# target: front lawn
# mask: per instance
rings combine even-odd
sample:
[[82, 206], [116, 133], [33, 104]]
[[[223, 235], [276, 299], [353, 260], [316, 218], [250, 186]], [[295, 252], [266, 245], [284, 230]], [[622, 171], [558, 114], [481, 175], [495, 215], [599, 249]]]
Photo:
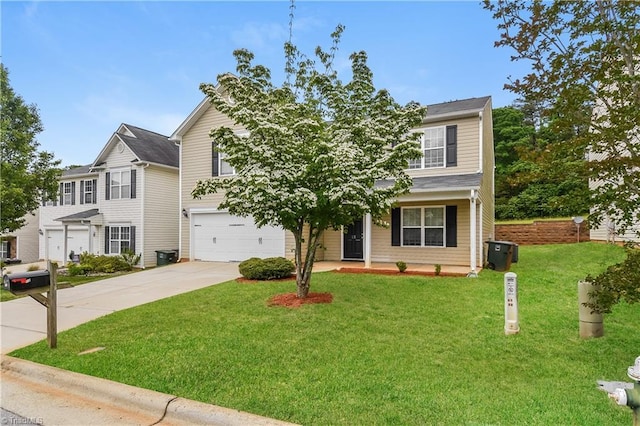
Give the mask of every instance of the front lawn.
[[[577, 281], [625, 258], [619, 247], [590, 243], [579, 244], [520, 247], [519, 263], [511, 269], [518, 274], [521, 331], [519, 335], [504, 336], [503, 272], [483, 271], [478, 279], [379, 276], [366, 274], [319, 273], [313, 276], [311, 292], [331, 292], [334, 297], [332, 304], [305, 305], [297, 309], [266, 306], [270, 296], [295, 290], [292, 282], [253, 284], [225, 283], [106, 316], [59, 335], [57, 350], [48, 350], [45, 341], [17, 351], [10, 355], [163, 392], [306, 425], [433, 424], [553, 425], [564, 424], [594, 425], [631, 424], [630, 409], [617, 406], [595, 387], [598, 379], [628, 381], [626, 370], [640, 354], [640, 307], [621, 303], [605, 319], [605, 338], [585, 340], [578, 337]], [[86, 355], [77, 353], [96, 347], [107, 349]]]

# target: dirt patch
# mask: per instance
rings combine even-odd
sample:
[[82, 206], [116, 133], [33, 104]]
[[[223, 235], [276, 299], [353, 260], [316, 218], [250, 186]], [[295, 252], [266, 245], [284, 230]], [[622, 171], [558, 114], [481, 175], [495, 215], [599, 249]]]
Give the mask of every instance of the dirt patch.
[[333, 295], [330, 293], [313, 293], [309, 292], [306, 298], [302, 299], [297, 297], [296, 293], [289, 293], [276, 295], [269, 299], [268, 304], [270, 306], [284, 306], [290, 308], [297, 308], [304, 304], [331, 303], [333, 299]]
[[291, 277], [279, 279], [267, 280], [254, 280], [248, 279], [244, 277], [238, 277], [235, 281], [239, 283], [248, 284], [264, 283], [277, 282], [295, 281], [296, 276], [291, 276]]

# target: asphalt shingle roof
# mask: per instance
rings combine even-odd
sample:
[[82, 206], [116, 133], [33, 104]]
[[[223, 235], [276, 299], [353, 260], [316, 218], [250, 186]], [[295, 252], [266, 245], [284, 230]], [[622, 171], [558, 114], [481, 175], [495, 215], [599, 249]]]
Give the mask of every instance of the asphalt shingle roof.
[[119, 133], [118, 135], [127, 145], [137, 157], [139, 161], [161, 164], [174, 167], [179, 167], [179, 148], [173, 142], [169, 141], [168, 136], [163, 135], [127, 124], [124, 125], [136, 136], [133, 137]]
[[435, 104], [427, 106], [427, 111], [426, 118], [447, 114], [469, 111], [469, 112], [482, 110], [491, 97], [486, 95], [486, 97], [474, 98], [453, 101]]
[[[419, 177], [413, 178], [412, 192], [418, 191], [449, 190], [460, 190], [477, 188], [481, 185], [482, 173], [476, 173], [474, 174], [450, 175], [443, 176]], [[391, 186], [392, 181], [388, 180], [384, 180], [375, 182], [375, 186], [382, 187]]]
[[72, 221], [86, 219], [90, 218], [99, 214], [99, 209], [93, 209], [85, 211], [76, 213], [66, 216], [55, 219], [57, 221]]

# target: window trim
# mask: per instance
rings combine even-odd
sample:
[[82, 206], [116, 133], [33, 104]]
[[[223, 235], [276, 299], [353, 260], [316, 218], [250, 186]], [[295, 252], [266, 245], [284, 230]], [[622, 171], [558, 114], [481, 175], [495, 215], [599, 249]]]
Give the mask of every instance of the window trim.
[[[117, 200], [130, 199], [132, 192], [132, 170], [129, 168], [122, 168], [118, 169], [111, 169], [109, 172], [109, 200]], [[128, 173], [128, 182], [124, 185], [122, 177], [123, 173]], [[114, 174], [118, 175], [120, 179], [118, 185], [114, 185]], [[122, 196], [122, 191], [123, 187], [128, 187], [128, 190], [125, 197]], [[114, 198], [114, 188], [118, 188], [118, 196]]]
[[[417, 205], [415, 206], [402, 206], [400, 212], [400, 247], [419, 248], [447, 248], [447, 213], [445, 205]], [[442, 218], [443, 222], [441, 226], [430, 226], [425, 225], [425, 209], [440, 209], [442, 212]], [[425, 245], [425, 238], [424, 234], [426, 229], [441, 229], [442, 233], [442, 245]], [[416, 225], [404, 226], [404, 211], [408, 209], [420, 209], [420, 226]], [[404, 235], [405, 229], [420, 229], [420, 245], [406, 245], [405, 242]]]
[[[126, 241], [128, 245], [126, 249], [131, 249], [135, 250], [135, 247], [132, 248], [132, 242], [135, 241], [135, 236], [131, 237], [135, 231], [135, 226], [128, 224], [110, 224], [105, 230], [107, 234], [105, 237], [107, 250], [105, 250], [107, 254], [111, 254], [118, 255], [123, 253], [122, 243]], [[125, 228], [128, 230], [128, 239], [122, 239], [122, 229]], [[114, 229], [118, 229], [118, 238], [114, 239], [112, 237], [112, 233]], [[112, 243], [117, 242], [117, 251], [113, 251]]]

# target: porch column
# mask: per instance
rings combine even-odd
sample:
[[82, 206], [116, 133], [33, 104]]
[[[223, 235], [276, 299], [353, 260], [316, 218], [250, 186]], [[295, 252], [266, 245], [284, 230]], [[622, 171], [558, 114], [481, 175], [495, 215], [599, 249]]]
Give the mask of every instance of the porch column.
[[364, 258], [365, 268], [371, 268], [371, 251], [372, 243], [371, 239], [372, 231], [372, 221], [371, 214], [369, 213], [365, 214], [364, 226], [364, 230], [365, 234], [364, 239]]
[[477, 277], [476, 265], [477, 261], [477, 195], [477, 191], [471, 189], [470, 206], [470, 268], [471, 270], [468, 275], [470, 277]]
[[67, 242], [68, 236], [68, 225], [64, 222], [63, 229], [63, 258], [60, 267], [64, 267], [66, 264], [68, 253], [68, 240]]
[[93, 253], [93, 230], [92, 232], [93, 227], [91, 223], [89, 223], [88, 226], [88, 253]]

